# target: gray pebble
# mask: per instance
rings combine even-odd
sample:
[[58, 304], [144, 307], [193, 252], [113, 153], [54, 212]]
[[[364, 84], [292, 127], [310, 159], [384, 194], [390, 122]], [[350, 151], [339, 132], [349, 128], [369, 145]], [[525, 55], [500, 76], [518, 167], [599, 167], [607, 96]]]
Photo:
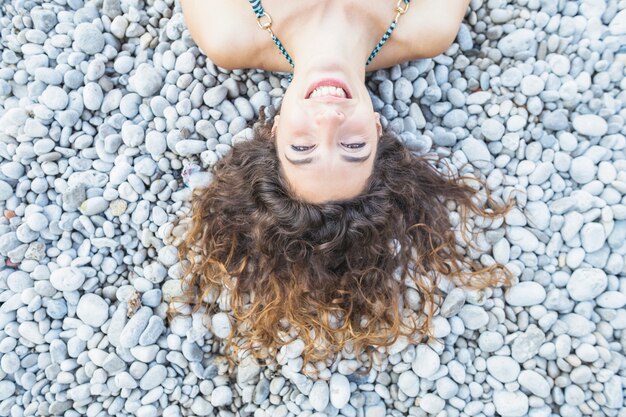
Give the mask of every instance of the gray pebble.
[[103, 35], [96, 25], [87, 22], [79, 23], [74, 32], [75, 48], [78, 50], [90, 55], [93, 55], [102, 51], [105, 44], [105, 40]]
[[101, 327], [108, 319], [108, 305], [104, 299], [95, 294], [87, 293], [80, 298], [76, 311], [77, 316], [86, 324], [95, 328]]

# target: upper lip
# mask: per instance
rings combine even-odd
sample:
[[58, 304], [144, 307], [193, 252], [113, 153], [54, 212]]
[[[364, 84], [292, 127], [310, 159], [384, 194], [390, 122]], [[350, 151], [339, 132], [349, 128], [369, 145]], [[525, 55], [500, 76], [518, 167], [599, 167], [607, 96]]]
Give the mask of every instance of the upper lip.
[[[310, 96], [315, 89], [321, 86], [331, 86], [341, 88], [345, 91], [347, 97], [346, 99], [352, 99], [351, 93], [348, 87], [345, 83], [340, 80], [333, 78], [326, 78], [315, 82], [309, 86], [304, 99], [309, 99]], [[340, 100], [346, 100], [339, 97], [332, 97]]]

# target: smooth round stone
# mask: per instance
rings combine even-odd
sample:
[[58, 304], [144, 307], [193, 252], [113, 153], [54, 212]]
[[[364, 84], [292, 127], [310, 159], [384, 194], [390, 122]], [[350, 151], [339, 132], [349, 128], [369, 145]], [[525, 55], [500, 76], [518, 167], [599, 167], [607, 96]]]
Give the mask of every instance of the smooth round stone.
[[102, 89], [98, 83], [94, 82], [91, 82], [84, 86], [83, 93], [83, 101], [86, 108], [93, 111], [99, 110], [103, 102], [104, 96]]
[[338, 373], [336, 373], [331, 376], [329, 386], [330, 403], [338, 410], [343, 408], [348, 403], [351, 394], [350, 389], [350, 385], [349, 381], [347, 377]]
[[11, 397], [15, 394], [16, 388], [15, 384], [12, 382], [7, 380], [4, 380], [0, 381], [0, 401], [3, 401]]
[[488, 170], [492, 169], [494, 165], [493, 159], [486, 144], [484, 142], [471, 137], [469, 137], [462, 141], [461, 146], [462, 151], [471, 163], [478, 168]]
[[30, 16], [32, 19], [34, 28], [43, 32], [47, 32], [54, 28], [58, 22], [57, 18], [56, 13], [51, 10], [47, 9], [39, 8], [33, 8], [30, 12]]
[[394, 91], [395, 97], [399, 100], [404, 101], [408, 101], [412, 96], [414, 91], [412, 83], [404, 77], [402, 77], [395, 81], [394, 86]]
[[422, 409], [428, 413], [437, 414], [443, 410], [445, 406], [445, 401], [438, 396], [432, 393], [428, 393], [423, 396], [420, 400], [419, 404]]
[[571, 381], [575, 384], [580, 384], [580, 385], [588, 383], [592, 380], [593, 374], [591, 370], [588, 366], [584, 365], [580, 365], [571, 371], [570, 376]]
[[487, 370], [490, 374], [499, 381], [503, 383], [507, 383], [515, 381], [517, 379], [520, 372], [520, 367], [518, 363], [510, 357], [502, 356], [492, 356], [486, 359]]
[[74, 31], [74, 38], [75, 42], [74, 47], [78, 50], [87, 54], [93, 55], [102, 51], [104, 47], [105, 43], [104, 35], [100, 31], [96, 25], [87, 22], [83, 22], [78, 25]]
[[534, 171], [530, 174], [528, 179], [530, 184], [539, 185], [545, 183], [555, 171], [553, 164], [550, 162], [540, 162], [536, 167]]
[[464, 127], [468, 119], [468, 115], [464, 110], [458, 109], [454, 109], [446, 114], [443, 119], [443, 125], [450, 128], [459, 127]]
[[493, 399], [497, 414], [498, 413], [503, 417], [521, 417], [527, 415], [529, 407], [529, 398], [521, 392], [512, 392], [500, 390], [496, 390], [493, 394]]
[[588, 343], [583, 343], [575, 350], [577, 358], [579, 358], [584, 362], [592, 363], [597, 360], [600, 356], [598, 350], [592, 345]]
[[99, 214], [105, 211], [109, 206], [109, 202], [101, 196], [90, 198], [82, 202], [79, 207], [80, 211], [85, 215], [89, 216]]
[[567, 404], [571, 406], [578, 406], [584, 403], [585, 398], [585, 394], [581, 388], [575, 385], [571, 385], [566, 387], [565, 388], [564, 396]]
[[571, 68], [571, 64], [569, 58], [563, 55], [557, 54], [552, 54], [548, 57], [547, 61], [551, 68], [553, 73], [558, 76], [562, 77], [568, 74]]
[[466, 293], [460, 288], [453, 288], [446, 297], [440, 308], [440, 313], [442, 317], [447, 318], [451, 317], [457, 314], [466, 301]]
[[167, 145], [165, 137], [162, 132], [160, 132], [153, 130], [149, 130], [145, 137], [145, 141], [146, 149], [151, 155], [158, 156], [163, 154], [167, 149]]
[[76, 312], [77, 316], [86, 324], [95, 328], [101, 327], [108, 319], [108, 305], [106, 301], [98, 295], [90, 293], [86, 293], [79, 300]]
[[24, 165], [18, 162], [14, 161], [9, 162], [5, 163], [1, 166], [1, 173], [8, 177], [12, 179], [16, 179], [16, 180], [20, 178], [24, 175], [25, 171]]
[[203, 98], [204, 103], [209, 107], [215, 107], [222, 103], [226, 97], [228, 93], [228, 89], [223, 85], [219, 85], [209, 89], [204, 93]]
[[147, 391], [152, 389], [162, 384], [167, 376], [167, 369], [161, 364], [154, 365], [156, 366], [149, 367], [147, 371], [141, 379], [139, 384], [140, 388]]
[[419, 381], [419, 377], [415, 373], [410, 370], [408, 370], [399, 375], [397, 384], [400, 390], [409, 397], [417, 397], [420, 389]]
[[605, 308], [618, 309], [623, 308], [626, 304], [626, 295], [618, 291], [608, 291], [601, 294], [597, 297], [596, 302], [599, 306]]
[[482, 133], [487, 140], [492, 141], [496, 141], [501, 140], [505, 132], [505, 128], [503, 124], [499, 121], [495, 119], [486, 119], [482, 124], [481, 129]]
[[440, 366], [440, 359], [439, 355], [426, 345], [421, 344], [416, 347], [416, 351], [415, 360], [413, 361], [411, 366], [414, 373], [421, 378], [429, 378], [437, 372]]
[[529, 224], [533, 227], [539, 230], [546, 230], [549, 226], [551, 218], [549, 208], [545, 202], [541, 201], [530, 201], [524, 209], [524, 213]]
[[534, 54], [537, 49], [537, 42], [535, 32], [529, 29], [524, 28], [522, 29], [518, 29], [502, 38], [498, 41], [497, 48], [505, 57], [512, 57], [521, 52], [525, 52]]
[[81, 270], [75, 267], [63, 267], [53, 271], [50, 276], [50, 282], [55, 289], [66, 292], [78, 290], [81, 287], [85, 280], [85, 275]]
[[438, 379], [436, 383], [436, 389], [438, 394], [441, 399], [447, 400], [453, 397], [458, 393], [459, 389], [458, 385], [452, 379], [447, 376]]
[[512, 67], [504, 71], [500, 76], [502, 84], [507, 87], [517, 87], [521, 82], [523, 75], [521, 71], [518, 68]]
[[36, 232], [39, 232], [45, 229], [48, 225], [48, 218], [44, 214], [37, 212], [28, 215], [26, 219], [26, 223], [30, 229]]
[[136, 93], [143, 97], [151, 97], [159, 92], [163, 84], [162, 78], [158, 70], [151, 65], [146, 63], [141, 63], [135, 72], [129, 79], [129, 85]]
[[537, 95], [543, 91], [545, 87], [545, 83], [539, 76], [530, 74], [523, 78], [520, 85], [520, 89], [523, 94], [528, 97]]
[[219, 407], [228, 405], [232, 403], [233, 395], [231, 388], [226, 385], [222, 385], [224, 386], [219, 386], [214, 389], [211, 394], [211, 404], [215, 407]]
[[196, 61], [195, 57], [192, 52], [188, 51], [184, 52], [177, 58], [175, 66], [175, 70], [182, 74], [191, 73], [195, 67]]
[[231, 330], [231, 324], [229, 318], [227, 314], [223, 312], [219, 312], [211, 317], [212, 332], [213, 332], [215, 336], [222, 339], [227, 338]]
[[289, 359], [294, 359], [299, 357], [302, 353], [304, 351], [305, 345], [304, 341], [300, 339], [296, 339], [286, 345], [284, 349], [285, 357]]
[[[562, 132], [569, 127], [569, 119], [566, 113], [559, 110], [549, 112], [543, 112], [542, 117], [542, 121], [544, 128], [570, 135], [572, 135], [568, 132]], [[529, 101], [534, 98], [530, 97]], [[560, 148], [563, 149], [563, 147]]]
[[478, 339], [478, 345], [483, 352], [489, 353], [494, 352], [498, 350], [503, 346], [504, 342], [504, 337], [500, 333], [491, 331], [487, 331], [481, 333]]
[[526, 122], [527, 122], [525, 118], [519, 115], [511, 115], [506, 122], [506, 129], [510, 132], [517, 132], [521, 130], [526, 126]]
[[520, 385], [528, 390], [533, 394], [541, 398], [547, 398], [550, 394], [550, 385], [543, 376], [536, 372], [532, 370], [522, 370], [518, 378], [518, 381]]
[[602, 136], [606, 134], [608, 130], [608, 125], [606, 121], [600, 116], [591, 114], [583, 115], [576, 116], [573, 120], [573, 126], [576, 131], [581, 134], [587, 136], [593, 137]]
[[13, 187], [6, 182], [0, 179], [0, 201], [5, 201], [12, 197], [14, 193]]
[[69, 102], [69, 97], [63, 88], [56, 86], [51, 85], [46, 88], [39, 97], [39, 102], [43, 104], [52, 110], [62, 110], [66, 108]]
[[325, 410], [329, 402], [329, 387], [326, 381], [322, 380], [317, 380], [313, 385], [312, 389], [309, 393], [309, 401], [311, 405], [316, 411], [321, 412]]
[[505, 295], [505, 299], [510, 306], [522, 306], [524, 307], [541, 304], [546, 298], [546, 291], [542, 285], [533, 281], [525, 281], [517, 284], [506, 290]]
[[576, 301], [587, 301], [592, 300], [604, 292], [608, 285], [608, 279], [606, 274], [602, 269], [592, 268], [579, 268], [573, 272], [567, 284], [566, 288], [571, 298]]
[[458, 315], [461, 319], [466, 328], [470, 330], [477, 330], [487, 325], [489, 318], [488, 314], [482, 307], [469, 304], [465, 304], [461, 309]]
[[[474, 104], [481, 105], [481, 106], [486, 103], [491, 99], [492, 95], [490, 92], [486, 91], [479, 91], [473, 93], [467, 97], [467, 99], [466, 103], [468, 106]], [[447, 93], [450, 94], [450, 92]]]
[[580, 233], [581, 237], [582, 246], [585, 251], [589, 253], [594, 252], [602, 248], [606, 240], [604, 229], [601, 223], [586, 223], [582, 228]]
[[20, 360], [18, 356], [15, 352], [6, 352], [0, 360], [0, 368], [7, 374], [12, 374], [20, 369]]
[[517, 226], [509, 226], [506, 230], [506, 235], [510, 243], [517, 245], [524, 251], [529, 252], [533, 252], [539, 247], [539, 243], [538, 239], [532, 232], [525, 228]]

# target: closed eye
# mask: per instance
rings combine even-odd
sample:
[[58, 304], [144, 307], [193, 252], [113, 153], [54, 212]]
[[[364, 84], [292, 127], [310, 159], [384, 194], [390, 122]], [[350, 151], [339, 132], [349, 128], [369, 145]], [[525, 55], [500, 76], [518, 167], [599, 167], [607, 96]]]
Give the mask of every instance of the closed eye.
[[342, 143], [342, 147], [343, 146], [350, 149], [357, 149], [361, 148], [365, 146], [365, 145], [364, 141], [363, 143], [354, 143], [346, 144]]
[[313, 148], [314, 146], [315, 145], [309, 146], [305, 146], [291, 145], [291, 148], [294, 150], [298, 152], [302, 152], [307, 151]]
[[[313, 148], [315, 146], [313, 145], [309, 146], [301, 145], [291, 145], [291, 148], [295, 151], [300, 152], [304, 152], [309, 150]], [[349, 149], [359, 149], [365, 146], [364, 142], [360, 143], [351, 143], [347, 144], [345, 143], [341, 143], [342, 146]]]

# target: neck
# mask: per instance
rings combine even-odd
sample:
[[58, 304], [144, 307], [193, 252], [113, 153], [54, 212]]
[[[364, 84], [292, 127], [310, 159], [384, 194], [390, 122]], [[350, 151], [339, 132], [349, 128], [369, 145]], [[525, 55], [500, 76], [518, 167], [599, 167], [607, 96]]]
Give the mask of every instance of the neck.
[[365, 82], [365, 64], [380, 35], [375, 25], [368, 24], [362, 20], [362, 16], [355, 13], [350, 14], [351, 9], [347, 10], [338, 6], [333, 2], [330, 6], [313, 10], [309, 14], [302, 13], [293, 21], [285, 35], [284, 43], [288, 45], [288, 49], [294, 62], [294, 77], [298, 74], [305, 74], [318, 69], [332, 67], [340, 70]]

